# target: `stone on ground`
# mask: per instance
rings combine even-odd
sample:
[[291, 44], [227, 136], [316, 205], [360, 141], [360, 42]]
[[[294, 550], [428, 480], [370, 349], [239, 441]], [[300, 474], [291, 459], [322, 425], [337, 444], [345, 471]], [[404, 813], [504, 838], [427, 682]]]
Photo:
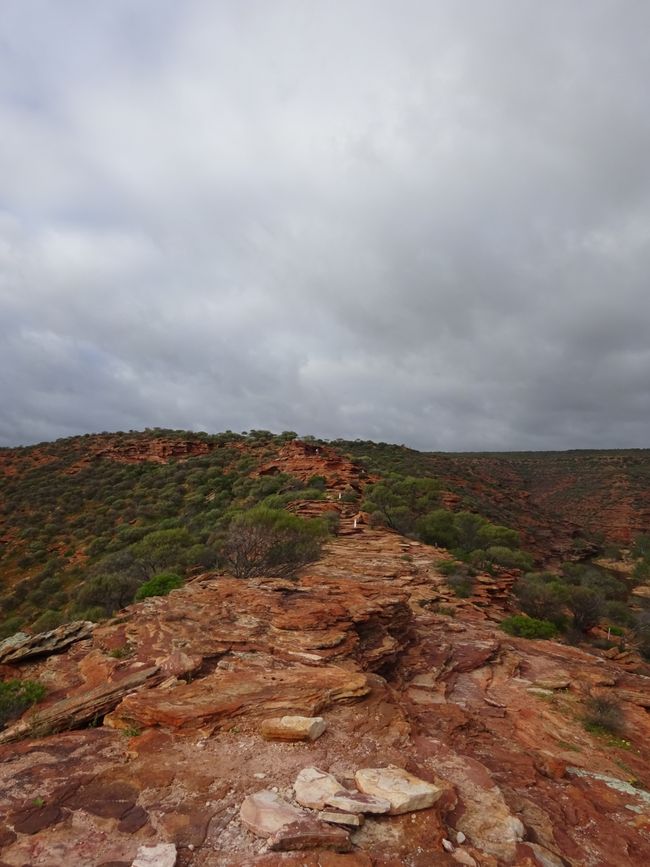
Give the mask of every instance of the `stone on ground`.
[[305, 818], [306, 814], [283, 799], [277, 793], [270, 790], [263, 790], [245, 798], [240, 809], [240, 817], [242, 822], [250, 831], [258, 836], [267, 838], [281, 830], [282, 828]]
[[324, 809], [330, 797], [342, 791], [342, 786], [334, 776], [315, 767], [308, 767], [302, 769], [299, 773], [294, 784], [294, 793], [296, 801], [303, 806], [313, 809]]
[[321, 717], [288, 716], [265, 719], [261, 724], [260, 731], [263, 737], [268, 740], [303, 741], [314, 741], [323, 734], [327, 727], [326, 721]]
[[355, 778], [359, 791], [390, 801], [390, 814], [395, 815], [431, 807], [442, 794], [443, 790], [436, 786], [418, 778], [402, 769], [394, 766], [383, 768], [374, 768], [362, 769], [356, 772]]
[[283, 827], [268, 841], [268, 846], [271, 851], [297, 851], [311, 849], [324, 849], [337, 852], [349, 852], [353, 848], [348, 834], [345, 830], [308, 817], [297, 821]]
[[343, 811], [360, 814], [364, 813], [379, 814], [384, 814], [389, 812], [391, 808], [391, 803], [386, 799], [363, 793], [357, 792], [353, 792], [342, 789], [340, 791], [328, 797], [326, 802], [327, 806]]
[[348, 813], [331, 811], [323, 811], [319, 813], [319, 819], [325, 822], [352, 827], [359, 827], [363, 824], [364, 820], [363, 814]]
[[150, 846], [144, 845], [139, 847], [136, 857], [132, 863], [131, 867], [175, 867], [177, 859], [177, 850], [174, 844], [161, 843], [156, 845]]

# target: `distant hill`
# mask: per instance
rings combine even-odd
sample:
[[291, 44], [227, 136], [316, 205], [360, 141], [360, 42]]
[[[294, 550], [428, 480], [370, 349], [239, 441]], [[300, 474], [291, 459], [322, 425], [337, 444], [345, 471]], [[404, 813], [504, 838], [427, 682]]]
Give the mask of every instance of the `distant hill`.
[[405, 447], [367, 441], [338, 441], [337, 445], [363, 461], [370, 469], [383, 473], [391, 471], [439, 479], [452, 496], [450, 503], [457, 497], [462, 506], [482, 514], [494, 521], [513, 527], [521, 532], [524, 545], [545, 561], [581, 556], [608, 546], [628, 546], [638, 534], [650, 530], [650, 449], [612, 450], [579, 450], [559, 452], [459, 453], [419, 452]]

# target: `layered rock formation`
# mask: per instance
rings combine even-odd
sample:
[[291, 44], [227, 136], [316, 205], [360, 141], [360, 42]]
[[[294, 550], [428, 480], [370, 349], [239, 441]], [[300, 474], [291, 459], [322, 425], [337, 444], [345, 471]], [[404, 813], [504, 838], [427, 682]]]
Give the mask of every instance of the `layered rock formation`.
[[[368, 526], [339, 504], [338, 493], [361, 478], [352, 464], [332, 473], [329, 501], [342, 511], [340, 534], [328, 544], [325, 556], [294, 581], [238, 581], [225, 575], [205, 574], [170, 595], [135, 604], [88, 634], [71, 629], [72, 644], [32, 641], [42, 652], [4, 661], [2, 676], [37, 679], [49, 689], [45, 700], [0, 734], [0, 864], [48, 867], [127, 867], [157, 846], [175, 847], [179, 867], [231, 867], [297, 865], [312, 867], [428, 867], [432, 864], [534, 867], [633, 867], [650, 862], [648, 668], [561, 644], [510, 638], [499, 629], [512, 576], [482, 577], [475, 598], [457, 600], [436, 568], [448, 553]], [[342, 785], [335, 808], [354, 807], [360, 771], [372, 769], [376, 784], [401, 776], [391, 766], [428, 784], [420, 810], [393, 815], [367, 812], [365, 822], [341, 830], [318, 809], [297, 805], [295, 783], [305, 769], [318, 769]], [[288, 806], [289, 821], [268, 838], [250, 832], [241, 815], [242, 805], [262, 790]], [[264, 720], [291, 715], [323, 716], [328, 726], [316, 741], [288, 742], [263, 737]], [[625, 730], [617, 737], [584, 729], [585, 702], [595, 694], [612, 697], [622, 709]], [[314, 455], [313, 475], [322, 473], [321, 455]], [[330, 812], [333, 793], [322, 804]], [[256, 811], [243, 811], [253, 824]]]

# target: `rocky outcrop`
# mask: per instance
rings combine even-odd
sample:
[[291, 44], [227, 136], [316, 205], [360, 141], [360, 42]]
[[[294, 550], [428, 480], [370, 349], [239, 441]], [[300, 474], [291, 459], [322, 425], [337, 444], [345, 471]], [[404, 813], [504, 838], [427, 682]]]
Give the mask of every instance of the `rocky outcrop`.
[[[131, 865], [143, 847], [174, 846], [181, 867], [225, 867], [298, 865], [310, 867], [427, 867], [431, 865], [636, 867], [650, 860], [648, 670], [628, 671], [625, 657], [608, 658], [558, 643], [510, 638], [497, 627], [507, 601], [508, 575], [481, 582], [474, 599], [456, 600], [436, 566], [448, 553], [363, 524], [329, 542], [322, 560], [308, 568], [296, 581], [264, 580], [248, 582], [208, 573], [166, 597], [142, 601], [62, 650], [5, 663], [7, 676], [37, 679], [48, 686], [47, 698], [2, 734], [13, 742], [0, 745], [0, 862], [7, 864]], [[298, 742], [264, 738], [259, 730], [265, 719], [319, 715], [328, 726], [318, 739]], [[620, 705], [624, 728], [616, 738], [584, 727], [585, 702], [594, 694], [606, 694]], [[274, 827], [259, 824], [279, 803], [291, 808]], [[261, 792], [268, 792], [256, 818], [240, 808]], [[425, 798], [407, 801], [414, 812], [400, 813], [399, 796]], [[38, 731], [88, 726], [33, 738]]]
[[34, 657], [45, 656], [64, 650], [72, 644], [76, 642], [90, 637], [95, 627], [95, 623], [88, 621], [75, 621], [46, 632], [33, 635], [18, 633], [0, 643], [0, 664], [19, 663]]
[[345, 458], [333, 448], [325, 445], [297, 440], [293, 440], [280, 448], [274, 459], [262, 465], [257, 471], [257, 475], [264, 476], [286, 473], [305, 482], [318, 475], [324, 478], [328, 488], [340, 490], [348, 489], [360, 491], [362, 483], [369, 478], [361, 466]]

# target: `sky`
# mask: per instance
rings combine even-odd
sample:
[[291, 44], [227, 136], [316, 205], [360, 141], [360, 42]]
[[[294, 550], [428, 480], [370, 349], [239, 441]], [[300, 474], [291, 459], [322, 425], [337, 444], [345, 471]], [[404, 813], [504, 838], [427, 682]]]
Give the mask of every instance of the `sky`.
[[210, 431], [263, 429], [403, 443], [421, 449], [445, 451], [650, 447], [650, 4], [643, 0], [217, 0], [2, 0], [0, 19], [0, 445], [27, 444], [85, 432], [167, 427]]

